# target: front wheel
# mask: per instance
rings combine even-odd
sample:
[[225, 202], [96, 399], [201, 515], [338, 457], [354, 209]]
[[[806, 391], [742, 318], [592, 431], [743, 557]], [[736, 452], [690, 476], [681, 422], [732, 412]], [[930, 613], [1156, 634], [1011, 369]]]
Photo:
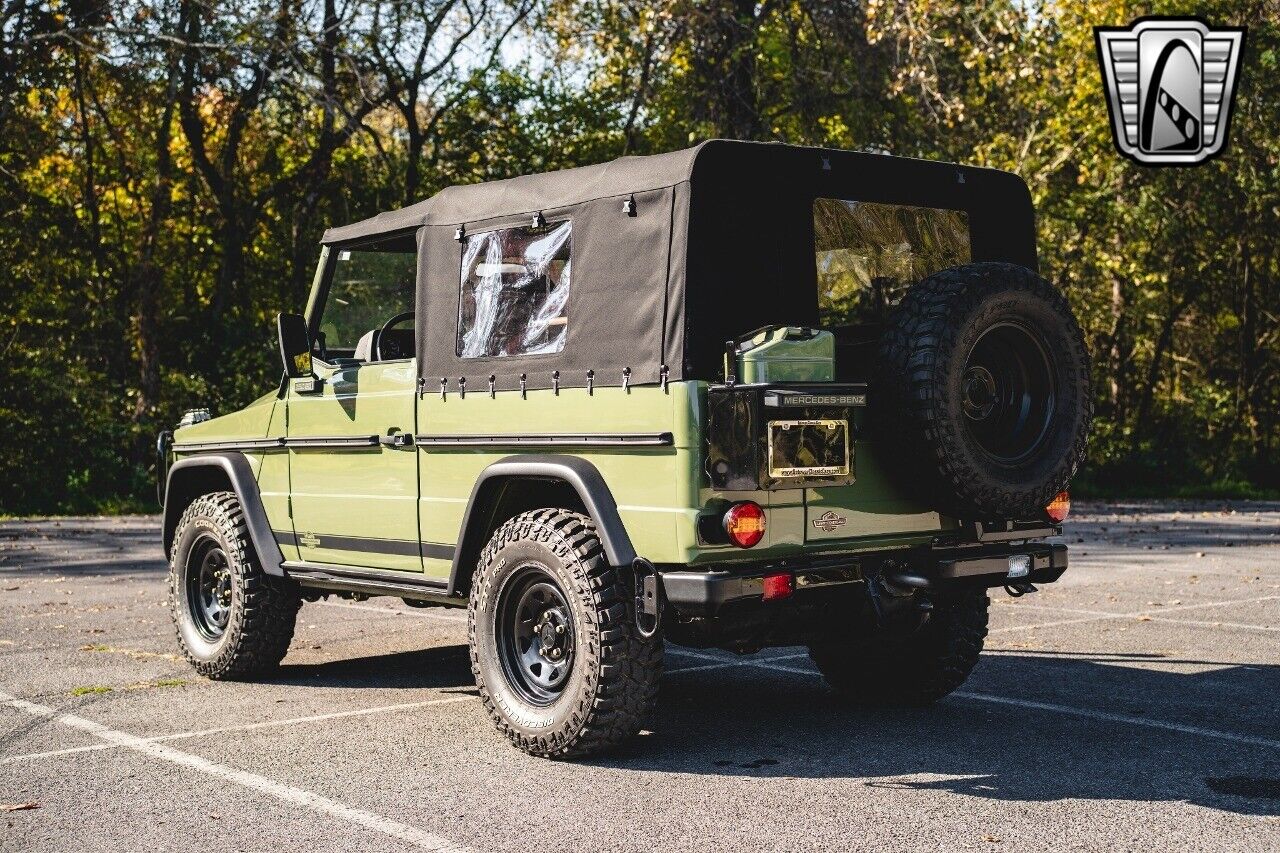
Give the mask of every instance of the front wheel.
[[989, 599], [984, 589], [937, 598], [928, 620], [908, 636], [884, 635], [856, 641], [831, 642], [809, 646], [810, 657], [829, 684], [853, 703], [870, 706], [922, 706], [938, 701], [962, 685], [978, 661], [987, 631]]
[[543, 757], [570, 757], [592, 754], [616, 745], [637, 733], [655, 703], [661, 668], [661, 640], [641, 636], [635, 625], [629, 579], [607, 562], [592, 519], [563, 509], [542, 509], [519, 515], [498, 528], [481, 555], [470, 595], [468, 622], [472, 669], [485, 706], [498, 729], [522, 751]]
[[250, 539], [244, 515], [234, 492], [218, 492], [200, 496], [187, 507], [176, 528], [170, 563], [170, 607], [182, 653], [200, 674], [213, 679], [247, 678], [275, 669], [288, 650], [301, 600], [296, 590], [287, 580], [265, 574]]

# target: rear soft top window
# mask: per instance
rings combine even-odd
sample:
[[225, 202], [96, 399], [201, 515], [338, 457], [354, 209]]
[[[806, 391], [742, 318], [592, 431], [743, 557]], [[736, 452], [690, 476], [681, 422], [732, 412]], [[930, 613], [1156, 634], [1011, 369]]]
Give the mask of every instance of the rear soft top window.
[[814, 237], [820, 317], [824, 325], [879, 323], [914, 282], [943, 269], [970, 262], [971, 257], [968, 215], [964, 211], [914, 206], [820, 198], [813, 202]]

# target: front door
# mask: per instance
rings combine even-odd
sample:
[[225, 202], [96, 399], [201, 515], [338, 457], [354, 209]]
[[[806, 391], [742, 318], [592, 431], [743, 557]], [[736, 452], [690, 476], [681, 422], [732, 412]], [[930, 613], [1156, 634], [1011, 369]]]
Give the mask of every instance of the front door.
[[416, 251], [412, 234], [328, 252], [327, 268], [312, 307], [312, 328], [317, 330], [317, 380], [293, 380], [289, 393], [287, 435], [293, 527], [301, 558], [307, 562], [422, 572], [418, 517], [418, 459], [410, 438], [415, 432], [416, 372], [413, 350], [413, 310]]

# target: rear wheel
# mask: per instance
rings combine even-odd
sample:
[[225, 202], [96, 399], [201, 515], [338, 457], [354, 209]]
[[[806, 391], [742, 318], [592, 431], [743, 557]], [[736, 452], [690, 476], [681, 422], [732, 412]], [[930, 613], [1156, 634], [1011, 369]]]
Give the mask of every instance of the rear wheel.
[[183, 654], [199, 673], [213, 679], [243, 678], [262, 674], [276, 667], [289, 648], [301, 599], [289, 581], [265, 574], [251, 543], [243, 513], [234, 492], [216, 492], [199, 497], [187, 507], [176, 528], [169, 570], [169, 604]]
[[582, 756], [607, 749], [636, 734], [655, 702], [661, 667], [661, 640], [641, 636], [636, 628], [629, 579], [608, 564], [591, 518], [562, 509], [542, 509], [516, 516], [497, 530], [481, 554], [471, 593], [468, 619], [472, 669], [486, 708], [498, 729], [526, 753], [550, 757]]
[[936, 702], [962, 685], [979, 659], [987, 631], [989, 598], [984, 590], [954, 594], [937, 600], [925, 625], [906, 637], [884, 635], [856, 641], [826, 643], [809, 647], [810, 656], [829, 684], [853, 702], [870, 706], [921, 706]]

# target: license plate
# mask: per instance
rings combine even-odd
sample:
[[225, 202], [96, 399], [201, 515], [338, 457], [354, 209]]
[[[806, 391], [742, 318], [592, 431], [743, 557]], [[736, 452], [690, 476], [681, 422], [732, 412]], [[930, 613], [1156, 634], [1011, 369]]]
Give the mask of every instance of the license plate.
[[768, 452], [770, 476], [778, 479], [835, 477], [849, 476], [851, 468], [848, 421], [835, 419], [769, 421]]

